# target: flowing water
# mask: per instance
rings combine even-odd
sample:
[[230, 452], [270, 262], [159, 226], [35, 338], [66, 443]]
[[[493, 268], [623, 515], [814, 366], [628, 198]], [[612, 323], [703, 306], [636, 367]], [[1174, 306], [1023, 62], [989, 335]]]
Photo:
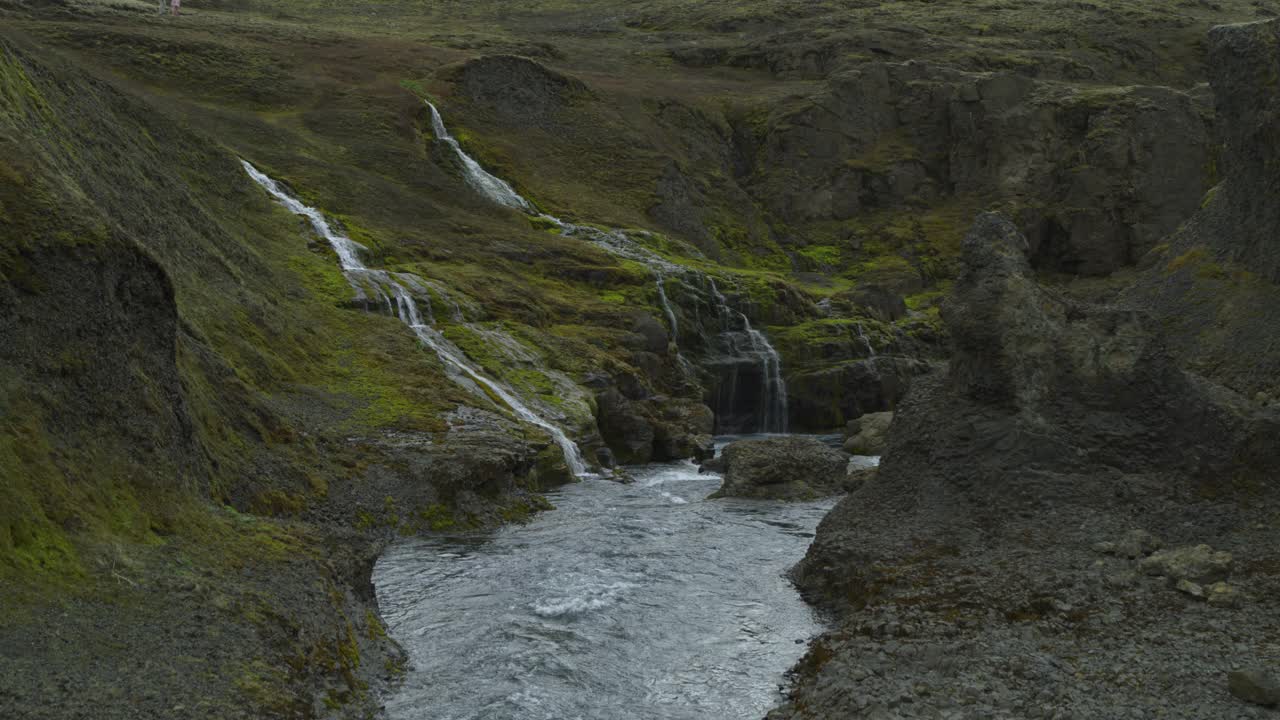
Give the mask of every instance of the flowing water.
[[381, 608], [391, 633], [409, 652], [412, 668], [386, 707], [392, 720], [713, 720], [761, 717], [781, 699], [778, 690], [785, 671], [803, 655], [806, 642], [820, 631], [819, 621], [782, 574], [804, 554], [816, 526], [835, 500], [798, 504], [705, 498], [721, 484], [718, 475], [699, 475], [691, 462], [633, 467], [634, 485], [593, 480], [571, 485], [549, 494], [556, 507], [526, 524], [489, 533], [406, 540], [392, 546], [379, 561], [374, 574]]
[[[715, 344], [721, 355], [713, 357], [710, 364], [719, 369], [711, 403], [724, 432], [748, 430], [770, 433], [785, 433], [788, 428], [787, 391], [781, 368], [781, 358], [764, 333], [754, 329], [744, 313], [733, 308], [710, 276], [695, 269], [673, 263], [638, 243], [622, 230], [603, 230], [585, 225], [577, 225], [539, 211], [506, 182], [489, 173], [464, 151], [448, 131], [438, 110], [432, 103], [427, 102], [435, 136], [450, 147], [459, 161], [468, 183], [480, 194], [496, 204], [524, 212], [558, 227], [563, 235], [580, 237], [615, 255], [647, 265], [654, 276], [658, 299], [667, 321], [678, 364], [687, 375], [696, 371], [681, 352], [679, 343], [680, 327], [666, 287], [668, 281], [680, 282], [687, 278], [687, 287], [692, 294], [710, 294], [710, 310], [718, 319], [720, 337]], [[759, 386], [739, 397], [747, 388], [739, 385], [739, 367], [745, 363], [754, 366], [750, 375]], [[755, 426], [724, 425], [731, 415], [741, 417], [744, 409]]]
[[863, 343], [869, 358], [876, 358], [876, 352], [861, 323], [856, 324], [857, 335]]
[[[317, 233], [324, 237], [338, 256], [344, 275], [355, 290], [357, 299], [363, 301], [380, 301], [389, 314], [397, 316], [427, 347], [431, 348], [450, 371], [451, 377], [476, 383], [500, 398], [517, 417], [546, 431], [561, 449], [566, 463], [574, 476], [583, 477], [589, 472], [577, 446], [561, 429], [529, 407], [510, 387], [487, 376], [469, 361], [465, 354], [425, 321], [419, 306], [419, 298], [426, 302], [430, 296], [426, 289], [433, 284], [410, 273], [395, 273], [366, 267], [359, 256], [364, 247], [334, 229], [319, 210], [303, 204], [272, 179], [242, 159], [242, 165], [251, 178], [291, 212], [306, 217]], [[455, 317], [461, 317], [461, 310], [454, 304]]]

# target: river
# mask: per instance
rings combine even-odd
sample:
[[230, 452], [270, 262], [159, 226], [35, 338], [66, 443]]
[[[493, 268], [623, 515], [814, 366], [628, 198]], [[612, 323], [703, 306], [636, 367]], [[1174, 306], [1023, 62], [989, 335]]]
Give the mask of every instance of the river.
[[391, 546], [374, 571], [379, 601], [391, 635], [410, 653], [411, 669], [386, 706], [395, 720], [616, 720], [760, 718], [778, 702], [785, 671], [803, 655], [807, 641], [822, 630], [818, 619], [783, 575], [804, 554], [818, 522], [836, 500], [796, 503], [705, 498], [720, 485], [719, 475], [700, 475], [690, 462], [631, 467], [634, 485], [589, 478], [547, 494], [557, 509], [539, 514], [530, 523], [490, 532], [408, 539]]

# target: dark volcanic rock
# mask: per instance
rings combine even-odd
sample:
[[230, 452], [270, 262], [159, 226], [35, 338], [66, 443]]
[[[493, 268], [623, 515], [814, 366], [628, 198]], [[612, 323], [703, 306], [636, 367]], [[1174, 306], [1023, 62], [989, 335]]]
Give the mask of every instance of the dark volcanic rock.
[[773, 122], [758, 152], [763, 176], [750, 190], [757, 200], [787, 222], [846, 220], [874, 211], [969, 197], [994, 198], [1017, 210], [1016, 222], [1030, 238], [1033, 264], [1047, 270], [1100, 276], [1133, 263], [1195, 210], [1208, 184], [1209, 140], [1203, 113], [1191, 96], [1164, 87], [1076, 88], [1009, 73], [967, 73], [922, 62], [871, 62], [829, 77], [824, 90]]
[[1271, 707], [1280, 705], [1280, 680], [1275, 675], [1259, 670], [1232, 672], [1228, 674], [1228, 686], [1231, 693], [1242, 700], [1254, 704]]
[[965, 270], [942, 313], [955, 343], [949, 371], [918, 378], [894, 420], [885, 461], [876, 480], [836, 508], [824, 522], [813, 547], [796, 571], [802, 587], [817, 601], [835, 602], [885, 581], [877, 568], [905, 561], [902, 536], [926, 529], [935, 542], [961, 547], [1055, 507], [1077, 507], [1108, 516], [1142, 511], [1142, 502], [1117, 507], [1116, 500], [1159, 475], [1170, 494], [1188, 491], [1195, 482], [1220, 486], [1237, 469], [1236, 452], [1246, 425], [1239, 400], [1180, 370], [1141, 312], [1126, 308], [1082, 305], [1037, 285], [1027, 260], [1027, 242], [1012, 224], [995, 214], [979, 216], [964, 245]]
[[1277, 91], [1277, 78], [1280, 74], [1280, 22], [1271, 21], [1219, 27], [1210, 32], [1210, 71], [1219, 115], [1223, 120], [1225, 178], [1214, 197], [1223, 207], [1213, 220], [1212, 230], [1229, 260], [1237, 261], [1274, 282], [1280, 282], [1280, 244], [1276, 241], [1280, 227], [1280, 143], [1280, 95]]
[[648, 462], [708, 457], [712, 451], [713, 412], [707, 406], [694, 400], [657, 396], [640, 400], [630, 400], [614, 387], [597, 394], [597, 421], [602, 437], [619, 464], [640, 464]]
[[[942, 313], [955, 345], [949, 370], [917, 378], [894, 418], [883, 465], [825, 518], [794, 576], [806, 598], [839, 612], [847, 624], [811, 649], [790, 702], [770, 718], [875, 717], [870, 707], [919, 689], [924, 676], [934, 685], [912, 705], [922, 716], [1006, 667], [1032, 668], [1050, 637], [1058, 658], [1095, 653], [1094, 670], [1118, 665], [1153, 632], [1169, 633], [1179, 652], [1154, 654], [1127, 671], [1140, 678], [1164, 677], [1183, 665], [1185, 651], [1202, 658], [1214, 652], [1182, 618], [1158, 603], [1196, 601], [1138, 573], [1133, 560], [1105, 570], [1090, 549], [1098, 535], [1119, 537], [1137, 525], [1181, 545], [1212, 544], [1236, 553], [1276, 501], [1271, 475], [1280, 463], [1258, 438], [1275, 427], [1273, 413], [1257, 411], [1240, 397], [1180, 370], [1144, 313], [1130, 309], [1077, 303], [1037, 284], [1026, 256], [1028, 243], [1010, 222], [991, 214], [979, 216], [963, 247], [965, 269]], [[1160, 693], [1133, 694], [1136, 683], [1099, 680], [1096, 672], [1067, 681], [1051, 705], [1079, 717], [1102, 716], [1122, 702], [1143, 717], [1169, 701]], [[1021, 669], [987, 700], [974, 695], [974, 717], [1043, 717], [1045, 675]], [[1104, 583], [1118, 594], [1154, 593], [1160, 600], [1116, 604], [1094, 589]], [[1185, 574], [1207, 580], [1220, 579], [1231, 555], [1207, 553], [1209, 570]], [[1216, 697], [1193, 710], [1197, 717], [1236, 717]], [[1119, 620], [1141, 615], [1139, 635], [1113, 642]], [[1258, 607], [1250, 619], [1274, 629], [1274, 609]], [[1264, 652], [1257, 643], [1239, 646], [1250, 663]], [[1089, 633], [1104, 633], [1110, 643], [1101, 652]], [[940, 659], [954, 653], [954, 667]]]
[[893, 409], [906, 394], [914, 379], [930, 371], [931, 365], [925, 361], [910, 357], [884, 355], [847, 362], [832, 367], [795, 374], [788, 378], [789, 408], [793, 427], [815, 430], [840, 427], [849, 419], [868, 413]]
[[1220, 169], [1225, 179], [1210, 193], [1201, 211], [1163, 245], [1143, 259], [1146, 271], [1128, 294], [1129, 301], [1146, 304], [1160, 318], [1179, 357], [1203, 373], [1250, 397], [1260, 392], [1275, 397], [1280, 391], [1280, 346], [1273, 340], [1280, 332], [1280, 101], [1275, 82], [1280, 70], [1280, 22], [1274, 21], [1218, 27], [1210, 34], [1211, 78], [1218, 111], [1217, 127], [1226, 145]]
[[508, 121], [535, 125], [546, 121], [554, 114], [568, 105], [577, 97], [589, 94], [587, 86], [579, 80], [552, 70], [537, 62], [523, 57], [501, 55], [481, 57], [465, 64], [457, 74], [462, 93], [479, 106], [493, 108]]
[[724, 449], [722, 467], [725, 483], [710, 497], [739, 497], [793, 500], [802, 500], [842, 493], [847, 472], [848, 456], [811, 437], [791, 436], [744, 440], [733, 443]]

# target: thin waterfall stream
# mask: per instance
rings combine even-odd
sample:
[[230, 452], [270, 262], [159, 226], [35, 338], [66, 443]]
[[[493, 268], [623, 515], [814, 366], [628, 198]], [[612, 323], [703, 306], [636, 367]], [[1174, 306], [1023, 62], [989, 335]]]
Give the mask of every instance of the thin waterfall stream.
[[[449, 132], [438, 109], [430, 101], [424, 101], [430, 112], [432, 128], [437, 139], [447, 144], [458, 159], [468, 184], [483, 196], [498, 205], [520, 211], [558, 227], [563, 235], [583, 237], [611, 254], [646, 265], [654, 275], [658, 299], [668, 323], [677, 361], [683, 372], [693, 372], [693, 365], [682, 355], [679, 343], [680, 329], [675, 311], [666, 289], [668, 279], [690, 278], [689, 286], [707, 288], [715, 311], [721, 320], [722, 345], [737, 353], [737, 360], [746, 360], [757, 366], [760, 386], [759, 398], [751, 412], [757, 424], [743, 429], [769, 433], [786, 433], [788, 428], [787, 391], [781, 368], [781, 358], [764, 333], [752, 327], [745, 313], [733, 308], [710, 276], [695, 269], [674, 263], [634, 241], [621, 229], [607, 231], [585, 225], [577, 225], [540, 211], [507, 182], [491, 174], [463, 150], [460, 144]], [[734, 406], [739, 388], [737, 369], [729, 369], [717, 393], [716, 410]], [[747, 340], [745, 346], [735, 341], [734, 334], [743, 334]]]
[[304, 204], [282, 188], [279, 184], [246, 161], [241, 161], [246, 172], [275, 199], [293, 213], [307, 218], [317, 233], [324, 237], [338, 256], [344, 275], [355, 290], [359, 301], [376, 295], [391, 314], [396, 315], [417, 337], [423, 344], [432, 349], [447, 367], [486, 388], [501, 399], [520, 419], [546, 431], [563, 452], [565, 461], [575, 478], [588, 475], [586, 464], [576, 444], [557, 426], [534, 411], [511, 389], [504, 384], [488, 377], [468, 360], [463, 352], [423, 320], [417, 301], [404, 284], [426, 285], [427, 281], [408, 273], [393, 273], [366, 267], [360, 259], [361, 245], [334, 230], [320, 211]]

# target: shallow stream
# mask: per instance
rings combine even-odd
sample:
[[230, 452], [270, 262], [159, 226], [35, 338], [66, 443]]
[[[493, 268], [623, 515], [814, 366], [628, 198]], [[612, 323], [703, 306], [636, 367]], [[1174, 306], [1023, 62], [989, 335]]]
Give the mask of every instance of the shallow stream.
[[836, 500], [796, 504], [729, 499], [705, 500], [721, 483], [718, 475], [699, 475], [694, 464], [685, 462], [631, 468], [634, 485], [591, 479], [548, 493], [557, 509], [537, 515], [529, 524], [486, 533], [405, 540], [389, 549], [374, 571], [379, 600], [391, 633], [409, 652], [412, 669], [387, 705], [390, 718], [404, 720], [616, 720], [760, 718], [779, 701], [785, 671], [803, 655], [807, 641], [821, 630], [817, 618], [782, 574], [804, 554], [818, 522]]

